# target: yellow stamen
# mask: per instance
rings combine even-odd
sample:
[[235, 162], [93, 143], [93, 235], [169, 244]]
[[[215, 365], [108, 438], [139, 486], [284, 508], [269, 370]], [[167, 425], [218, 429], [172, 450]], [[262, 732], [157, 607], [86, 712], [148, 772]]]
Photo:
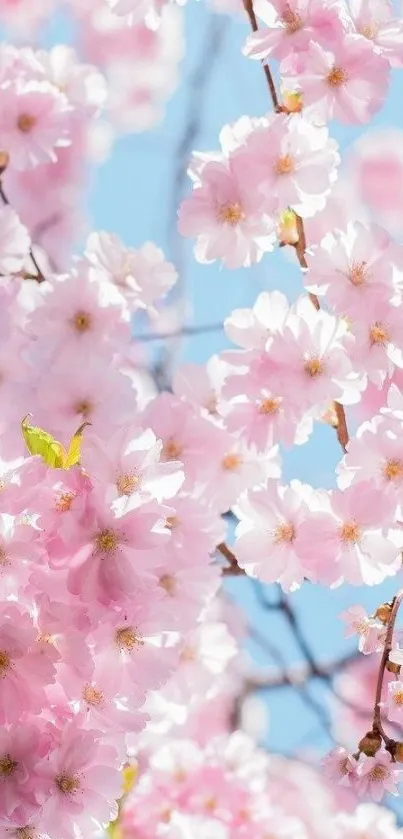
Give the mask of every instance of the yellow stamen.
[[104, 554], [112, 554], [116, 552], [119, 542], [117, 534], [113, 530], [109, 529], [104, 529], [98, 533], [95, 537], [95, 548], [97, 552]]
[[11, 757], [9, 753], [0, 758], [0, 776], [5, 777], [9, 777], [14, 774], [18, 766], [18, 762], [14, 761]]
[[245, 219], [245, 215], [243, 210], [240, 204], [236, 203], [232, 204], [228, 203], [219, 206], [217, 213], [218, 218], [221, 222], [226, 223], [232, 226], [236, 226], [239, 222]]
[[403, 477], [403, 461], [398, 459], [392, 460], [387, 462], [384, 468], [384, 475], [388, 481], [400, 481]]
[[18, 118], [17, 122], [17, 126], [19, 130], [23, 133], [30, 133], [32, 129], [33, 129], [37, 122], [36, 117], [26, 113], [22, 113]]
[[171, 575], [167, 574], [162, 576], [159, 580], [159, 585], [165, 590], [168, 595], [173, 596], [175, 595], [177, 588], [177, 582], [175, 577]]
[[71, 322], [74, 328], [78, 333], [82, 334], [86, 332], [91, 329], [92, 320], [91, 316], [87, 313], [83, 311], [78, 311], [72, 318]]
[[161, 459], [165, 461], [173, 461], [178, 459], [181, 457], [183, 450], [182, 446], [171, 437], [164, 442], [164, 443], [161, 455]]
[[85, 702], [89, 705], [94, 707], [98, 707], [102, 705], [104, 700], [104, 695], [102, 691], [89, 684], [84, 687], [83, 694], [83, 698]]
[[358, 526], [354, 521], [350, 521], [343, 524], [340, 529], [340, 536], [343, 542], [350, 544], [355, 544], [359, 541], [360, 537], [360, 530]]
[[387, 327], [380, 322], [376, 322], [370, 329], [369, 336], [371, 345], [376, 345], [385, 346], [389, 341], [389, 336]]
[[347, 82], [349, 77], [347, 71], [341, 68], [334, 66], [330, 71], [327, 76], [327, 81], [330, 86], [336, 88], [343, 86]]
[[307, 360], [304, 364], [304, 369], [307, 374], [312, 378], [316, 378], [324, 372], [324, 365], [322, 360], [318, 358], [312, 358]]
[[76, 493], [70, 492], [66, 492], [61, 494], [60, 494], [56, 500], [55, 505], [57, 511], [63, 513], [61, 512], [66, 512], [70, 510], [72, 503], [76, 496]]
[[137, 474], [131, 473], [133, 474], [127, 474], [119, 475], [116, 481], [116, 485], [118, 492], [119, 496], [129, 496], [140, 487], [141, 479]]
[[274, 540], [277, 544], [282, 542], [290, 543], [294, 540], [296, 535], [295, 528], [290, 522], [286, 522], [281, 524], [276, 528], [274, 536]]
[[115, 637], [116, 642], [120, 649], [125, 651], [130, 652], [140, 647], [144, 646], [144, 641], [135, 631], [132, 627], [124, 627], [117, 630]]
[[291, 156], [287, 154], [285, 156], [278, 158], [275, 164], [275, 173], [278, 175], [284, 175], [291, 174], [294, 170], [295, 166], [294, 165], [294, 161]]
[[259, 414], [270, 415], [275, 413], [279, 410], [280, 400], [275, 398], [267, 398], [260, 403], [259, 408]]
[[75, 794], [80, 787], [80, 780], [78, 776], [71, 776], [66, 773], [62, 773], [55, 778], [55, 783], [58, 789], [64, 794]]
[[222, 459], [221, 464], [222, 468], [226, 471], [236, 471], [242, 463], [242, 459], [241, 456], [234, 453], [229, 453]]
[[10, 667], [11, 663], [10, 657], [6, 651], [2, 650], [0, 650], [0, 677], [3, 677], [7, 671]]

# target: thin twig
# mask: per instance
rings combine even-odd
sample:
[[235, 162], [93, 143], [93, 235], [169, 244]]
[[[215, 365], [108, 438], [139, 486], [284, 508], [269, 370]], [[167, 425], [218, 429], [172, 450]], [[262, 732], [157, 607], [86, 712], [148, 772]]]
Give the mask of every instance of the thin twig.
[[[273, 105], [274, 111], [279, 112], [281, 108], [278, 97], [271, 71], [267, 63], [262, 62], [262, 66], [266, 77]], [[249, 19], [253, 32], [257, 32], [259, 28], [253, 6], [253, 0], [244, 0], [244, 7]]]
[[[38, 283], [44, 282], [46, 278], [44, 276], [42, 271], [39, 266], [33, 250], [32, 246], [30, 246], [29, 253], [34, 266], [37, 273], [35, 277], [31, 277]], [[0, 197], [2, 201], [5, 206], [10, 206], [10, 202], [4, 190], [3, 184], [0, 178]]]
[[381, 719], [381, 702], [383, 682], [386, 666], [392, 646], [394, 629], [398, 612], [403, 599], [403, 588], [397, 594], [394, 599], [387, 626], [385, 641], [378, 674], [374, 707], [373, 726], [373, 731], [379, 734], [385, 742], [386, 747], [394, 745], [394, 741], [385, 733]]
[[136, 336], [136, 340], [145, 343], [160, 340], [165, 340], [188, 336], [198, 335], [222, 331], [223, 327], [222, 322], [218, 323], [207, 324], [198, 326], [185, 326], [171, 332], [155, 333], [150, 333], [140, 336]]
[[223, 576], [245, 576], [245, 571], [239, 566], [235, 555], [228, 547], [225, 543], [221, 543], [216, 546], [216, 550], [227, 560], [229, 566], [224, 566], [222, 569]]

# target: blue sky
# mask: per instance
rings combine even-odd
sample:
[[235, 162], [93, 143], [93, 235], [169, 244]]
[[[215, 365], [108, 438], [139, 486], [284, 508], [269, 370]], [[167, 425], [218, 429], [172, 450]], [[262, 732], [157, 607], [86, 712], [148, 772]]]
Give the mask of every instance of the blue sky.
[[[262, 289], [281, 288], [291, 299], [301, 293], [301, 281], [298, 268], [285, 259], [281, 250], [266, 256], [257, 267], [230, 272], [217, 266], [199, 266], [192, 258], [191, 243], [179, 239], [175, 232], [174, 184], [178, 165], [177, 154], [191, 115], [198, 111], [198, 126], [194, 147], [202, 151], [217, 148], [220, 129], [224, 123], [233, 121], [245, 113], [258, 116], [271, 108], [264, 78], [258, 63], [243, 58], [241, 49], [247, 30], [243, 23], [227, 18], [211, 15], [205, 1], [191, 0], [186, 10], [186, 56], [182, 64], [181, 83], [169, 104], [164, 122], [148, 133], [118, 140], [110, 159], [92, 178], [89, 206], [94, 228], [116, 231], [128, 245], [139, 245], [146, 240], [154, 240], [180, 267], [181, 279], [190, 303], [189, 322], [198, 325], [220, 321], [235, 308], [251, 305]], [[399, 585], [396, 579], [389, 584], [371, 589], [359, 590], [347, 587], [333, 591], [309, 585], [292, 596], [292, 602], [317, 660], [329, 659], [352, 648], [343, 640], [343, 628], [336, 616], [349, 605], [360, 602], [372, 610]], [[270, 723], [268, 742], [271, 748], [287, 752], [310, 744], [322, 750], [329, 746], [316, 717], [306, 709], [297, 695], [291, 696], [288, 690], [269, 695]], [[284, 479], [299, 478], [317, 486], [334, 485], [334, 467], [340, 455], [334, 432], [330, 428], [319, 426], [307, 446], [296, 448], [284, 456]], [[273, 644], [280, 645], [287, 662], [300, 661], [300, 653], [280, 616], [262, 611], [257, 602], [251, 585], [242, 579], [229, 584], [229, 591], [244, 604], [252, 620]], [[202, 362], [227, 345], [223, 334], [219, 332], [185, 339], [180, 348], [179, 358]], [[389, 99], [373, 125], [403, 127], [403, 110], [401, 106], [401, 75], [393, 74]], [[195, 94], [194, 77], [209, 50], [212, 28], [221, 36], [221, 46], [210, 66], [203, 95]], [[331, 131], [344, 151], [362, 132], [360, 128], [334, 125]], [[47, 41], [64, 40], [69, 31], [59, 21], [47, 34]], [[253, 646], [253, 652], [262, 664], [269, 661]], [[313, 686], [314, 695], [320, 696], [324, 688]]]

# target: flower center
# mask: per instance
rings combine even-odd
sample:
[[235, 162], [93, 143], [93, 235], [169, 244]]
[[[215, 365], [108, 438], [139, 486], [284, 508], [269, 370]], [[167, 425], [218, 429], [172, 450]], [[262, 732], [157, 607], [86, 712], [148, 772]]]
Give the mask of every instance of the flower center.
[[8, 564], [8, 560], [6, 552], [4, 548], [0, 547], [0, 567], [3, 566], [3, 567], [7, 565]]
[[159, 580], [159, 585], [165, 590], [168, 595], [172, 596], [176, 593], [177, 587], [177, 582], [175, 577], [171, 575], [167, 574], [162, 576]]
[[380, 764], [376, 764], [371, 770], [368, 775], [371, 780], [378, 781], [384, 781], [389, 775], [389, 771], [386, 766]]
[[139, 476], [133, 473], [129, 474], [119, 475], [116, 481], [116, 485], [118, 492], [119, 496], [130, 496], [134, 491], [138, 489], [141, 482], [141, 480]]
[[376, 322], [370, 329], [369, 337], [371, 345], [376, 345], [385, 346], [389, 341], [389, 336], [387, 328], [380, 322]]
[[240, 455], [233, 453], [229, 453], [222, 459], [221, 464], [222, 468], [227, 471], [236, 471], [242, 463], [242, 459]]
[[8, 753], [0, 759], [0, 776], [5, 777], [9, 777], [14, 774], [18, 766], [18, 762], [14, 761]]
[[116, 642], [118, 646], [121, 650], [125, 650], [131, 652], [136, 649], [140, 647], [144, 646], [144, 642], [142, 638], [135, 631], [132, 627], [124, 627], [117, 630], [115, 636]]
[[84, 399], [78, 402], [77, 402], [74, 408], [75, 413], [82, 415], [84, 419], [87, 419], [90, 415], [92, 413], [93, 407], [89, 400]]
[[83, 694], [83, 698], [85, 702], [89, 705], [94, 707], [98, 707], [102, 705], [104, 700], [104, 695], [102, 691], [89, 684], [84, 687]]
[[55, 783], [58, 789], [64, 794], [74, 794], [80, 787], [80, 780], [78, 776], [71, 776], [66, 773], [62, 773], [55, 778]]
[[350, 268], [349, 277], [350, 282], [355, 286], [359, 287], [363, 285], [366, 279], [366, 262], [353, 262]]
[[292, 157], [288, 154], [284, 156], [279, 158], [278, 158], [275, 164], [275, 173], [278, 175], [286, 175], [292, 173], [294, 170], [294, 161]]
[[350, 544], [355, 544], [359, 541], [360, 537], [360, 530], [358, 526], [354, 521], [350, 521], [343, 524], [340, 529], [340, 536], [343, 542]]
[[379, 24], [375, 21], [371, 21], [365, 25], [359, 30], [359, 34], [366, 38], [370, 40], [374, 39], [377, 35], [379, 30]]
[[78, 311], [72, 318], [71, 322], [74, 328], [78, 333], [82, 334], [88, 331], [91, 327], [92, 320], [90, 315], [84, 311]]
[[180, 519], [175, 516], [168, 516], [165, 520], [165, 527], [172, 531], [173, 530], [177, 528], [180, 523]]
[[277, 412], [279, 408], [280, 400], [275, 398], [267, 398], [260, 403], [259, 408], [259, 413], [265, 415], [269, 415], [273, 414]]
[[26, 826], [18, 828], [15, 831], [15, 835], [17, 839], [34, 839], [35, 835], [36, 835], [34, 829], [28, 825], [26, 825]]
[[97, 552], [104, 554], [111, 554], [115, 553], [118, 547], [119, 542], [117, 534], [113, 530], [109, 529], [104, 529], [98, 533], [95, 537], [95, 547]]
[[327, 82], [329, 86], [336, 88], [343, 86], [348, 80], [348, 75], [347, 71], [339, 67], [335, 66], [330, 70], [327, 76]]
[[403, 704], [403, 690], [401, 689], [395, 692], [393, 696], [393, 701], [395, 705], [402, 706]]
[[304, 364], [304, 370], [311, 378], [315, 378], [323, 374], [324, 370], [324, 365], [322, 360], [316, 357], [307, 360]]
[[236, 226], [239, 222], [245, 219], [245, 214], [240, 204], [238, 203], [227, 203], [219, 206], [217, 215], [219, 220], [232, 226]]
[[294, 541], [296, 534], [294, 525], [288, 522], [286, 522], [281, 524], [276, 528], [274, 536], [274, 540], [276, 544], [284, 542], [286, 543], [290, 543]]
[[171, 437], [170, 436], [164, 443], [161, 455], [164, 461], [172, 461], [176, 460], [181, 457], [183, 450], [182, 446]]
[[300, 15], [291, 9], [288, 3], [281, 18], [282, 22], [285, 26], [287, 34], [293, 34], [303, 28], [304, 22]]
[[37, 121], [35, 117], [27, 113], [23, 113], [18, 116], [17, 125], [18, 129], [23, 133], [30, 133], [36, 124]]
[[400, 481], [403, 477], [403, 461], [397, 459], [393, 460], [393, 459], [387, 462], [384, 468], [384, 475], [388, 481]]
[[11, 666], [11, 662], [10, 657], [6, 651], [2, 650], [0, 650], [0, 677], [4, 677], [4, 676], [6, 672], [10, 667]]
[[72, 503], [76, 496], [76, 493], [70, 492], [66, 492], [59, 495], [56, 500], [55, 505], [57, 512], [63, 513], [69, 511], [71, 508]]

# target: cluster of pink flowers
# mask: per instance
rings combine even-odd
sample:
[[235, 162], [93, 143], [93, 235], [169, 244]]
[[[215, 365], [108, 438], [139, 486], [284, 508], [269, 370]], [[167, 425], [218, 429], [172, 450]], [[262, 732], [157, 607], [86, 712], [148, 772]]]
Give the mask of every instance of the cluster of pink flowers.
[[[102, 828], [119, 814], [126, 839], [266, 839], [268, 822], [279, 822], [283, 839], [330, 834], [331, 839], [369, 835], [395, 837], [395, 824], [376, 806], [355, 807], [356, 794], [380, 801], [385, 790], [395, 795], [400, 777], [394, 741], [387, 737], [355, 754], [340, 746], [324, 760], [327, 778], [341, 782], [334, 790], [311, 769], [259, 752], [245, 732], [230, 733], [246, 670], [237, 646], [247, 628], [219, 597], [222, 574], [218, 553], [233, 562], [233, 570], [292, 592], [304, 583], [376, 585], [401, 571], [403, 543], [403, 250], [388, 231], [352, 211], [347, 188], [339, 178], [340, 155], [326, 123], [334, 118], [349, 124], [368, 122], [386, 97], [391, 66], [403, 65], [403, 26], [384, 0], [295, 0], [255, 0], [256, 17], [266, 25], [249, 36], [244, 53], [261, 61], [278, 60], [282, 94], [272, 114], [241, 118], [220, 132], [220, 152], [194, 153], [188, 167], [193, 189], [179, 209], [179, 232], [196, 239], [195, 259], [235, 268], [252, 265], [279, 244], [299, 260], [305, 293], [290, 303], [281, 291], [261, 292], [252, 308], [234, 310], [223, 326], [235, 347], [214, 357], [205, 365], [185, 364], [174, 372], [171, 390], [162, 391], [142, 373], [148, 356], [133, 339], [133, 315], [154, 317], [178, 276], [156, 243], [127, 248], [112, 232], [92, 232], [81, 255], [70, 259], [70, 245], [81, 222], [76, 210], [86, 161], [101, 153], [92, 120], [103, 112], [118, 132], [134, 132], [153, 126], [174, 86], [181, 53], [181, 11], [162, 0], [67, 0], [79, 30], [79, 53], [62, 45], [48, 51], [0, 46], [0, 723], [0, 839], [33, 839], [38, 835], [76, 839]], [[377, 709], [393, 724], [403, 722], [403, 652], [385, 620], [357, 605], [344, 613], [348, 635], [357, 634], [360, 651], [391, 665]], [[343, 450], [333, 490], [282, 479], [280, 446], [304, 445], [319, 422], [335, 425]], [[0, 19], [32, 33], [51, 12], [50, 2], [0, 2]], [[142, 775], [121, 816], [122, 767], [136, 758]], [[351, 440], [340, 427], [347, 408], [361, 423]], [[228, 511], [237, 519], [233, 554], [226, 544]], [[56, 458], [72, 439], [80, 451], [71, 463]], [[29, 434], [41, 441], [42, 451], [27, 449]], [[308, 793], [314, 782], [321, 796], [313, 808]], [[373, 736], [383, 732], [375, 718]]]

